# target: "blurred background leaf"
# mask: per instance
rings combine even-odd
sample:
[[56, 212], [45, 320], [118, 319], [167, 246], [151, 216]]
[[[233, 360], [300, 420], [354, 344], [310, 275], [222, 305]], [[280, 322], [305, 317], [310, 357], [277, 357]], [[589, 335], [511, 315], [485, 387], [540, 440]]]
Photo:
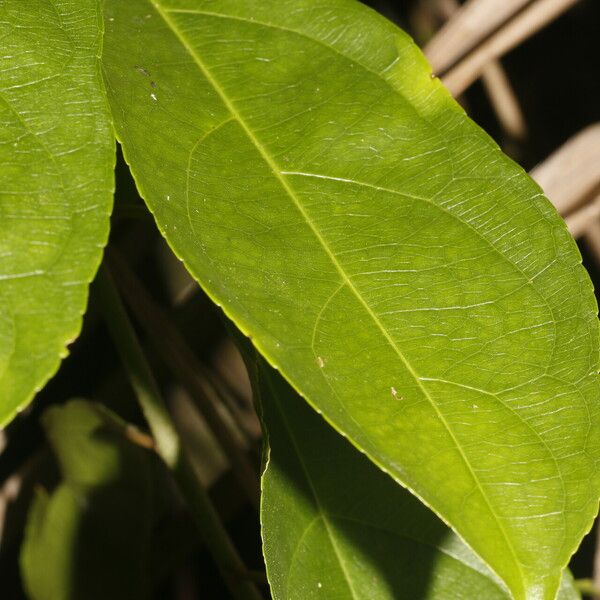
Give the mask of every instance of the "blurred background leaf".
[[141, 600], [149, 596], [147, 573], [152, 533], [161, 512], [161, 488], [156, 486], [160, 467], [156, 458], [148, 449], [135, 444], [130, 440], [137, 439], [147, 444], [148, 438], [123, 423], [102, 406], [82, 400], [73, 400], [63, 406], [48, 409], [43, 418], [47, 435], [60, 466], [63, 482], [50, 493], [40, 488], [30, 510], [21, 559], [23, 577], [30, 597], [34, 600], [95, 600], [106, 599]]

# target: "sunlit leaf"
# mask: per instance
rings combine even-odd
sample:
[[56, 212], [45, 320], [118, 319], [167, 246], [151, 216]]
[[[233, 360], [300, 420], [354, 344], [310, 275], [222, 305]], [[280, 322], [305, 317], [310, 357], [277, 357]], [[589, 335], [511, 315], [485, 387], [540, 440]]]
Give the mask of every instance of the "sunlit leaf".
[[595, 300], [578, 252], [561, 220], [534, 182], [468, 119], [435, 78], [418, 50], [402, 31], [360, 4], [347, 0], [130, 0], [107, 0], [104, 69], [117, 131], [138, 186], [170, 244], [204, 288], [313, 407], [384, 470], [408, 487], [457, 531], [506, 582], [516, 599], [554, 599], [562, 570], [596, 514], [599, 493], [598, 332]]
[[32, 397], [56, 370], [68, 344], [78, 335], [87, 299], [88, 284], [96, 271], [107, 236], [113, 184], [114, 142], [99, 70], [98, 57], [101, 48], [102, 18], [97, 0], [3, 0], [0, 4], [1, 65], [0, 70], [0, 278], [0, 426], [6, 424]]

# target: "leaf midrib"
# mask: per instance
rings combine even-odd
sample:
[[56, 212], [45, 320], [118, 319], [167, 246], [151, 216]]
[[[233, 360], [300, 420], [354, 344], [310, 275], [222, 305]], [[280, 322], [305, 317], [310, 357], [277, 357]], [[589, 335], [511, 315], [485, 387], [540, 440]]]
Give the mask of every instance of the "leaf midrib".
[[223, 88], [202, 60], [192, 45], [163, 7], [155, 0], [148, 0], [194, 61], [204, 77], [211, 85], [227, 109], [238, 123], [290, 198], [334, 266], [345, 285], [353, 294], [375, 324], [415, 381], [417, 385], [434, 410], [454, 444], [472, 479], [504, 539], [506, 545], [511, 554], [524, 586], [525, 578], [513, 545], [503, 525], [493, 508], [462, 447], [441, 411], [421, 381], [419, 376], [371, 308], [350, 279], [300, 201], [295, 192], [281, 172], [280, 168], [263, 145], [257, 138]]

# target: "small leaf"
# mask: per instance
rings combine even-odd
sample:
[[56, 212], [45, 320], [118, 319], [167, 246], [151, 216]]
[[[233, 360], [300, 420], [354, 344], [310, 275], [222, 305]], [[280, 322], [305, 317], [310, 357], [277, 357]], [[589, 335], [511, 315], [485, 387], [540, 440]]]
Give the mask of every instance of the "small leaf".
[[[313, 598], [348, 598], [376, 600], [457, 600], [481, 598], [488, 600], [510, 600], [510, 595], [502, 583], [467, 546], [423, 505], [379, 470], [305, 405], [288, 384], [259, 358], [249, 356], [248, 364], [256, 398], [260, 406], [267, 441], [265, 445], [266, 465], [262, 481], [263, 493], [261, 515], [265, 560], [274, 600], [303, 600]], [[564, 577], [559, 599], [580, 598], [568, 573]]]
[[21, 570], [31, 600], [122, 600], [135, 600], [147, 597], [147, 560], [156, 507], [153, 485], [157, 463], [147, 451], [129, 442], [123, 434], [123, 424], [104, 408], [82, 400], [75, 400], [62, 407], [51, 408], [43, 415], [46, 432], [60, 465], [63, 481], [53, 493], [39, 492], [30, 510], [21, 556]]
[[113, 186], [114, 140], [99, 71], [98, 57], [101, 45], [102, 19], [97, 0], [4, 0], [0, 5], [0, 37], [2, 41], [2, 68], [0, 72], [0, 162], [2, 169], [0, 176], [0, 426], [7, 424], [57, 369], [61, 358], [67, 354], [66, 346], [78, 336], [86, 304], [88, 284], [93, 277], [101, 258], [101, 249], [107, 238]]
[[598, 372], [599, 345], [595, 298], [575, 245], [559, 217], [534, 182], [471, 121], [431, 74], [423, 56], [403, 32], [357, 2], [304, 0], [106, 0], [107, 32], [103, 62], [117, 131], [138, 186], [171, 246], [204, 288], [315, 409], [391, 476], [404, 484], [454, 528], [505, 581], [516, 599], [552, 600], [556, 594], [561, 572], [597, 512], [600, 486], [600, 436]]

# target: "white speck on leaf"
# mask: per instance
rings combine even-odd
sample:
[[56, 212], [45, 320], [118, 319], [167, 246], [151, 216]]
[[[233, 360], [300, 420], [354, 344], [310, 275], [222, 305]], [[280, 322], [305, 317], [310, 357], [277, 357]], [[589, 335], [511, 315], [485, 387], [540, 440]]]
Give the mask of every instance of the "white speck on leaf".
[[324, 368], [325, 364], [324, 360], [322, 357], [318, 356], [316, 360], [317, 360], [317, 364], [319, 368]]
[[155, 101], [157, 101], [157, 97], [156, 94], [152, 93], [151, 92], [150, 97]]
[[399, 395], [395, 387], [391, 387], [390, 392], [391, 390], [391, 395], [395, 398], [399, 400], [403, 400], [403, 396]]

